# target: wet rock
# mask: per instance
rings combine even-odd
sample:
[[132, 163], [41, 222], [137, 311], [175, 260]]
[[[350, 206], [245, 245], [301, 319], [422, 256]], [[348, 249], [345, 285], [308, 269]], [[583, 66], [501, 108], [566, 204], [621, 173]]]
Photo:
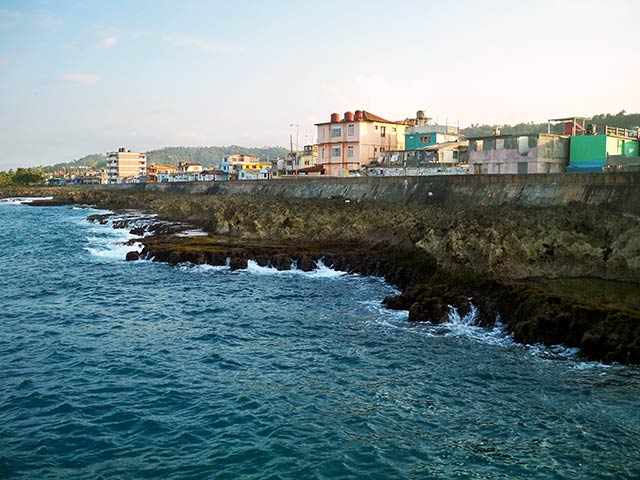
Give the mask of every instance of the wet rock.
[[140, 259], [140, 253], [137, 251], [128, 251], [126, 255], [126, 261], [136, 261]]
[[298, 259], [297, 264], [297, 268], [303, 271], [308, 272], [313, 271], [316, 267], [316, 263], [310, 256], [306, 255], [303, 255]]
[[278, 254], [273, 257], [272, 262], [272, 266], [281, 271], [291, 270], [292, 260], [290, 256], [282, 254]]
[[217, 251], [213, 251], [209, 253], [208, 258], [206, 263], [216, 266], [222, 266], [226, 265], [229, 255], [223, 252]]
[[247, 259], [242, 257], [234, 256], [235, 257], [231, 257], [230, 263], [229, 265], [231, 270], [234, 271], [240, 269], [246, 269], [248, 266], [248, 261]]
[[436, 324], [440, 324], [449, 321], [449, 308], [446, 302], [442, 298], [436, 297], [424, 298], [419, 301], [414, 303], [410, 308], [409, 313], [409, 321], [418, 322], [423, 322], [427, 321]]

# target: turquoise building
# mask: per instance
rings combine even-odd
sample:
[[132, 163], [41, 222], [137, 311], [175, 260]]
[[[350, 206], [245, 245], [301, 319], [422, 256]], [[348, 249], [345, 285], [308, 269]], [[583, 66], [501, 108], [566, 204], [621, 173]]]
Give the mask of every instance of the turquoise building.
[[631, 135], [633, 132], [625, 130], [623, 134], [617, 134], [623, 132], [615, 132], [612, 134], [605, 128], [606, 133], [597, 135], [586, 135], [572, 136], [570, 139], [570, 147], [569, 164], [566, 172], [575, 173], [603, 172], [607, 164], [607, 160], [612, 157], [621, 158], [631, 158], [639, 156], [639, 142], [635, 131], [635, 137]]
[[445, 125], [414, 125], [405, 129], [405, 150], [416, 150], [420, 148], [442, 143], [451, 142], [457, 142], [459, 139], [459, 128]]

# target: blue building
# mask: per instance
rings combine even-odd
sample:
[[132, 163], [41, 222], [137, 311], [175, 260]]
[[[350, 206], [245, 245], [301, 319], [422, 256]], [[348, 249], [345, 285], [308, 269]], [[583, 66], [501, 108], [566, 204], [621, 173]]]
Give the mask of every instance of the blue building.
[[456, 142], [459, 140], [459, 128], [446, 125], [440, 125], [431, 123], [431, 118], [426, 117], [423, 111], [418, 111], [415, 119], [411, 122], [413, 124], [405, 129], [405, 150], [411, 151], [441, 143]]

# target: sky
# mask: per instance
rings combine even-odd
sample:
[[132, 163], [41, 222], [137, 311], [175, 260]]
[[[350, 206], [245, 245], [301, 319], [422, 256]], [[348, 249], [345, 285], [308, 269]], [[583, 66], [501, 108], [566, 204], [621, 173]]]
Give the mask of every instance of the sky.
[[104, 153], [123, 146], [137, 152], [171, 146], [241, 145], [245, 146], [288, 145], [290, 136], [301, 146], [316, 139], [315, 123], [328, 121], [331, 112], [366, 110], [393, 121], [413, 117], [419, 109], [440, 122], [460, 125], [541, 122], [551, 118], [640, 111], [640, 55], [636, 32], [640, 29], [637, 0], [436, 1], [282, 0], [256, 1], [68, 0], [0, 0], [0, 170], [71, 161], [91, 153]]

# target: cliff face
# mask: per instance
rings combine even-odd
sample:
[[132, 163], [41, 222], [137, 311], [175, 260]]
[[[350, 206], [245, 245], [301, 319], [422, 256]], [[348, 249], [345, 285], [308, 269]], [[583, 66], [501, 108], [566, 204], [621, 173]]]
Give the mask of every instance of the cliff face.
[[441, 271], [469, 270], [475, 273], [502, 279], [517, 279], [531, 277], [562, 277], [591, 276], [609, 279], [640, 281], [640, 219], [634, 216], [611, 212], [600, 208], [574, 204], [554, 207], [478, 206], [403, 205], [370, 201], [346, 201], [342, 199], [288, 199], [266, 196], [167, 195], [156, 192], [135, 192], [91, 190], [70, 190], [57, 196], [64, 201], [95, 204], [113, 209], [136, 208], [152, 211], [167, 220], [186, 221], [212, 234], [243, 238], [266, 239], [288, 239], [303, 238], [309, 240], [354, 239], [417, 247], [436, 258]]

